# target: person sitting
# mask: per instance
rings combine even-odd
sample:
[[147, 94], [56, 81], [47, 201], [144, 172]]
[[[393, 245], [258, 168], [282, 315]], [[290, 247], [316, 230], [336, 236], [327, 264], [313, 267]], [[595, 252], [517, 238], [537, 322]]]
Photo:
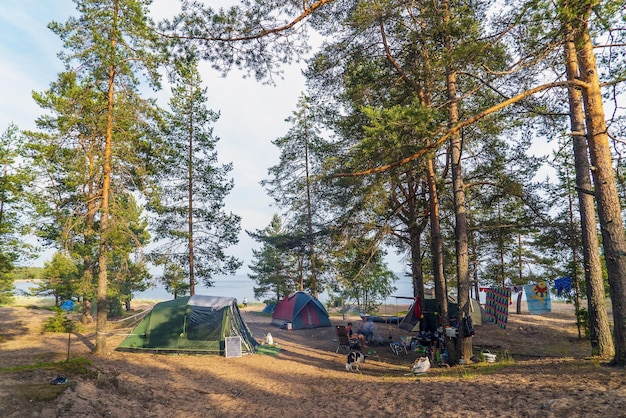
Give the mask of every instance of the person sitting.
[[352, 328], [353, 326], [352, 322], [348, 322], [346, 326], [346, 330], [350, 343], [350, 348], [355, 349], [360, 349], [360, 340], [356, 333]]
[[366, 321], [366, 317], [362, 317], [362, 321], [357, 331], [357, 335], [363, 346], [367, 344], [371, 344], [374, 339], [374, 331], [375, 327], [372, 321]]

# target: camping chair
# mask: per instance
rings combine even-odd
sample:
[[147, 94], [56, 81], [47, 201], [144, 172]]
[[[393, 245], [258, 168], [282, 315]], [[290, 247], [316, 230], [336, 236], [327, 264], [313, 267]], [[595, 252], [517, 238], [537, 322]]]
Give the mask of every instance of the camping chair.
[[347, 353], [354, 349], [360, 350], [360, 344], [356, 341], [350, 339], [347, 333], [346, 327], [342, 325], [338, 325], [336, 328], [336, 336], [338, 347], [337, 345], [336, 353], [338, 353], [340, 349], [346, 349]]
[[399, 342], [391, 342], [390, 345], [391, 350], [398, 356], [403, 350], [405, 354], [408, 354], [407, 346], [409, 345], [406, 338], [405, 337], [401, 337], [401, 341]]

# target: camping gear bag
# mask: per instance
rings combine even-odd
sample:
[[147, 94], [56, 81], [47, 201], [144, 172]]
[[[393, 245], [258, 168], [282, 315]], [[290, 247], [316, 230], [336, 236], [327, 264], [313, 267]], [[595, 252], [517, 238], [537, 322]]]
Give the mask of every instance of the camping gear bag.
[[421, 374], [425, 373], [430, 369], [431, 365], [430, 360], [426, 357], [419, 357], [414, 363], [412, 367], [412, 372], [415, 374]]
[[464, 317], [462, 321], [463, 325], [464, 337], [467, 338], [474, 335], [475, 334], [472, 320], [471, 316], [467, 317]]

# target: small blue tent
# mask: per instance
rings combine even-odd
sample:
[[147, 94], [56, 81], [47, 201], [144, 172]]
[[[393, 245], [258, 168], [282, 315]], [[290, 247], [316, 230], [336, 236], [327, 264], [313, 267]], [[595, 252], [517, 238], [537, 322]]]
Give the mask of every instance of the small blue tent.
[[75, 307], [75, 303], [71, 300], [65, 300], [60, 306], [60, 308], [68, 312], [73, 311]]

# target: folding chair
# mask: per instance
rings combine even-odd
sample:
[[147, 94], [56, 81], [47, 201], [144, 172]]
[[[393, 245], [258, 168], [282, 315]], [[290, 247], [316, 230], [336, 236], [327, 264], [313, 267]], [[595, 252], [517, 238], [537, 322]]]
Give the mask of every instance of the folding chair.
[[407, 346], [405, 341], [402, 341], [398, 342], [391, 342], [390, 345], [391, 351], [398, 356], [403, 350], [405, 354], [408, 354]]
[[352, 349], [360, 349], [360, 343], [351, 341], [347, 333], [346, 327], [342, 325], [339, 325], [335, 327], [336, 329], [336, 336], [338, 347], [337, 345], [336, 353], [338, 353], [340, 349], [345, 349], [348, 354]]

